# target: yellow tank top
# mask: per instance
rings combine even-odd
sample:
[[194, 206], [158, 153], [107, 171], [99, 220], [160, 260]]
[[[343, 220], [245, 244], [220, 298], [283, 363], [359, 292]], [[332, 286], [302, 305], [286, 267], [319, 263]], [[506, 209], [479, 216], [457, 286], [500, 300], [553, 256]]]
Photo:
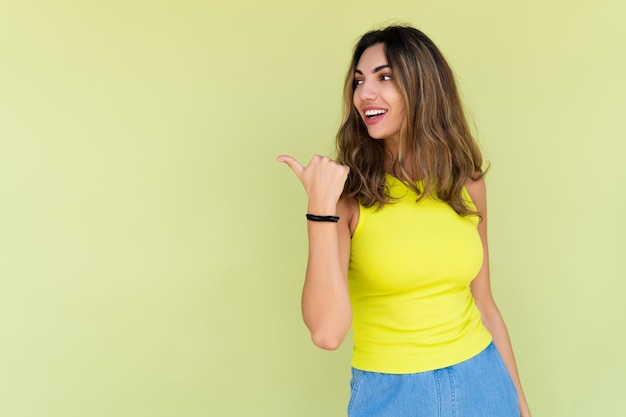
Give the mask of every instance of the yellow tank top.
[[[481, 240], [477, 230], [478, 218], [474, 216], [461, 217], [446, 203], [430, 197], [416, 203], [417, 195], [396, 178], [388, 175], [389, 194], [394, 200], [381, 209], [360, 207], [359, 219], [352, 238], [349, 272], [350, 295], [353, 309], [353, 326], [354, 344], [352, 366], [358, 369], [375, 372], [400, 374], [422, 372], [454, 365], [475, 356], [491, 342], [491, 336], [483, 324], [470, 290], [470, 284], [481, 268], [483, 256]], [[468, 193], [463, 188], [463, 194], [470, 207], [475, 208]]]

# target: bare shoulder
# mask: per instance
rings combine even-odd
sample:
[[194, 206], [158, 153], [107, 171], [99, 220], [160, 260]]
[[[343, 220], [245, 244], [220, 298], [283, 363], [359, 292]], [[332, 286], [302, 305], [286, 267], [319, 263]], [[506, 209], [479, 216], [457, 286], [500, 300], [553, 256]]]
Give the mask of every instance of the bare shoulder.
[[359, 205], [357, 199], [353, 197], [351, 198], [341, 198], [337, 205], [337, 213], [340, 218], [347, 220], [344, 224], [348, 225], [350, 231], [350, 235], [352, 235], [358, 221], [359, 213]]
[[486, 187], [484, 177], [482, 177], [477, 180], [469, 179], [465, 182], [465, 187], [469, 194], [476, 207], [480, 212], [484, 213], [486, 208]]

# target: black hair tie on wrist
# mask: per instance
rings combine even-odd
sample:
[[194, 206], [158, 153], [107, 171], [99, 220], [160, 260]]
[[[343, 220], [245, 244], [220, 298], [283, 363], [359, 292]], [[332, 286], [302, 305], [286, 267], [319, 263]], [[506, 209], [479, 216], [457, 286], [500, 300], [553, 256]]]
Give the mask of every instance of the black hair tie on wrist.
[[335, 223], [339, 221], [340, 217], [336, 216], [322, 216], [310, 214], [306, 214], [306, 216], [307, 220], [317, 222], [333, 222]]

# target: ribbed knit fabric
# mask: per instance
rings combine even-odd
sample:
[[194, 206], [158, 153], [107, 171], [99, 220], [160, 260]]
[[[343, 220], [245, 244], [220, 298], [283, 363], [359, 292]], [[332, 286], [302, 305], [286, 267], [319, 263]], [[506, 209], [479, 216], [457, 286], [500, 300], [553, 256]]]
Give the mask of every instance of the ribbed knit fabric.
[[[479, 271], [483, 260], [482, 244], [477, 229], [479, 219], [475, 216], [461, 217], [447, 204], [430, 197], [416, 203], [417, 195], [396, 178], [388, 175], [387, 179], [391, 195], [395, 200], [381, 209], [360, 207], [359, 220], [352, 239], [349, 272], [350, 295], [352, 300], [354, 347], [352, 364], [354, 368], [373, 372], [403, 374], [433, 370], [456, 364], [475, 356], [491, 343], [491, 336], [483, 324], [470, 290], [470, 284]], [[473, 208], [470, 197], [464, 188], [464, 197]]]

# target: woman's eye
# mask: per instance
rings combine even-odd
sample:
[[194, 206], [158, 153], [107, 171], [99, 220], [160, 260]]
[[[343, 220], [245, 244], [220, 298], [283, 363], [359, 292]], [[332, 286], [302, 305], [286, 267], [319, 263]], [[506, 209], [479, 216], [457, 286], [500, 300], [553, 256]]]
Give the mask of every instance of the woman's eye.
[[392, 79], [391, 75], [385, 74], [384, 73], [381, 77], [381, 80], [384, 81], [390, 81]]
[[363, 84], [364, 80], [360, 79], [355, 79], [354, 81], [354, 85], [356, 86], [361, 85]]

